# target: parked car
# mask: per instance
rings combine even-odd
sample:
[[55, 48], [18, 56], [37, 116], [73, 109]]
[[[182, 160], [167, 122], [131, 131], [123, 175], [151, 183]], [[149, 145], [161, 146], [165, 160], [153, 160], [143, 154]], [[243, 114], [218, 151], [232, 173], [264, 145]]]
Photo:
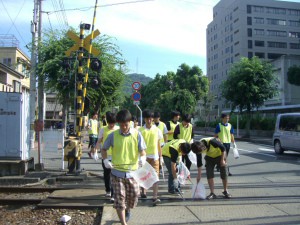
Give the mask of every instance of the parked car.
[[286, 113], [284, 114], [279, 114], [277, 117], [274, 134], [273, 135], [273, 139], [274, 149], [276, 154], [281, 154], [286, 150], [288, 150], [300, 152], [300, 113]]

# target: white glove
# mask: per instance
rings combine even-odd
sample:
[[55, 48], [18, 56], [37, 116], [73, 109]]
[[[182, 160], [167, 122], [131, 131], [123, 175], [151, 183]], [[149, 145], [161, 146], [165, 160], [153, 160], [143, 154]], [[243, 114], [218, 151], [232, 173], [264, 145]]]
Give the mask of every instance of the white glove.
[[112, 169], [113, 167], [112, 163], [107, 159], [104, 159], [103, 164], [104, 162], [104, 166], [108, 169]]
[[146, 156], [144, 155], [145, 156], [140, 156], [139, 159], [139, 166], [142, 167], [146, 162]]
[[179, 185], [178, 179], [177, 178], [173, 180], [173, 184], [175, 189], [177, 189]]
[[233, 148], [237, 148], [237, 146], [235, 142], [233, 142]]

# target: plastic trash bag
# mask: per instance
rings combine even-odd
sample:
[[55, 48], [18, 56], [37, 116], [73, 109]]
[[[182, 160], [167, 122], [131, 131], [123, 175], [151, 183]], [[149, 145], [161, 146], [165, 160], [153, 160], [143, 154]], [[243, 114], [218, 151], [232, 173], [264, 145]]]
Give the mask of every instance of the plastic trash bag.
[[238, 159], [240, 157], [239, 154], [238, 149], [237, 148], [233, 148], [233, 154], [235, 159]]
[[148, 189], [152, 187], [154, 183], [158, 182], [159, 180], [158, 176], [154, 168], [146, 161], [146, 162], [143, 166], [138, 169], [134, 171], [130, 172], [131, 176], [135, 179], [140, 186], [146, 189]]
[[186, 181], [190, 175], [190, 172], [183, 162], [180, 162], [177, 167], [178, 171], [177, 178], [179, 183], [183, 185], [185, 185]]
[[60, 219], [61, 222], [65, 223], [69, 221], [70, 219], [71, 221], [71, 217], [67, 215], [63, 215]]
[[191, 194], [192, 192], [192, 196], [190, 196], [194, 199], [206, 199], [206, 192], [204, 184], [200, 181], [199, 180], [198, 184], [193, 184]]
[[197, 165], [197, 158], [196, 154], [191, 151], [190, 152], [188, 155], [189, 160], [193, 163], [191, 164]]
[[96, 161], [100, 160], [99, 159], [98, 153], [96, 152], [93, 154], [92, 155], [93, 159]]

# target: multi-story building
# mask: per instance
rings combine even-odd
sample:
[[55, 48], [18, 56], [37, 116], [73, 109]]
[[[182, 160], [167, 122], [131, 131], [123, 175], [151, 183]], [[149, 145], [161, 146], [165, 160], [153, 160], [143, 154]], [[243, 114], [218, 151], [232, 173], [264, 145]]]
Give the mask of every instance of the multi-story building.
[[[210, 90], [215, 95], [214, 108], [216, 112], [230, 109], [230, 106], [225, 104], [225, 101], [222, 99], [219, 87], [223, 80], [227, 78], [227, 75], [232, 63], [239, 61], [241, 57], [251, 57], [256, 56], [264, 60], [273, 61], [284, 55], [289, 55], [300, 56], [300, 3], [270, 0], [221, 0], [213, 9], [213, 20], [207, 27], [206, 33], [207, 37], [207, 74], [211, 82]], [[278, 99], [278, 97], [288, 96], [286, 94], [281, 94], [277, 97], [277, 104], [288, 103], [286, 100]], [[287, 83], [286, 73], [279, 73], [279, 79]], [[294, 60], [294, 64], [300, 65], [300, 61]], [[283, 70], [279, 70], [286, 72], [288, 68]], [[277, 62], [277, 66], [282, 63]], [[283, 92], [287, 91], [284, 88]]]

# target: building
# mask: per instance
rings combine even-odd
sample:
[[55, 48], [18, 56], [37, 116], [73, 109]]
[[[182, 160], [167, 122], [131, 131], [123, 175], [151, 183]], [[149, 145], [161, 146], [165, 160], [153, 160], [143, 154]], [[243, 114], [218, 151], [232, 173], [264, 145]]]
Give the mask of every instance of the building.
[[[232, 63], [239, 61], [241, 57], [251, 57], [256, 56], [264, 60], [272, 61], [277, 69], [277, 73], [281, 82], [282, 86], [281, 94], [277, 96], [277, 100], [274, 99], [267, 102], [268, 105], [280, 105], [294, 102], [289, 100], [293, 94], [291, 86], [286, 85], [286, 72], [289, 66], [285, 58], [280, 58], [285, 55], [293, 55], [293, 63], [300, 66], [300, 60], [294, 57], [300, 56], [300, 3], [270, 0], [221, 0], [213, 9], [213, 20], [207, 27], [206, 33], [207, 37], [207, 74], [211, 82], [210, 90], [215, 95], [214, 108], [215, 114], [221, 111], [230, 109], [230, 105], [226, 105], [224, 101], [221, 97], [219, 86], [226, 77]], [[283, 64], [286, 68], [282, 68]]]
[[1, 39], [0, 46], [0, 91], [7, 92], [29, 92], [30, 84], [30, 80], [29, 78], [31, 65], [30, 63], [30, 59], [18, 46], [19, 44], [16, 38], [12, 35], [0, 35], [0, 41]]

